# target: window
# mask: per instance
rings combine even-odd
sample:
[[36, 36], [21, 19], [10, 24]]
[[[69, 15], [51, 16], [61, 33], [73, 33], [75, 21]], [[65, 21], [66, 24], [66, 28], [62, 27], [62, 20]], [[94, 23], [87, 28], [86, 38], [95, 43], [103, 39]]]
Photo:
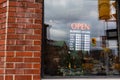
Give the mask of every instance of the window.
[[72, 76], [101, 76], [101, 75], [105, 76], [116, 75], [114, 76], [120, 75], [119, 53], [118, 48], [119, 44], [118, 46], [117, 25], [118, 27], [116, 18], [116, 1], [112, 0], [44, 0], [44, 14], [45, 12], [44, 19], [44, 27], [46, 36], [45, 37], [45, 43], [43, 57], [43, 67], [44, 77], [51, 76], [57, 76], [61, 77]]

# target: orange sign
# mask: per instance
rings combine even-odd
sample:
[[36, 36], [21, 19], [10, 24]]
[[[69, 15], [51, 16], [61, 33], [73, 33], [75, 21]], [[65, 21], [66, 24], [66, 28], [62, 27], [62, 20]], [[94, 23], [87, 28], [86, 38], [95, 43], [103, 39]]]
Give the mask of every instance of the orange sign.
[[71, 27], [74, 31], [76, 29], [83, 30], [90, 30], [90, 26], [88, 24], [82, 23], [73, 23], [72, 22]]

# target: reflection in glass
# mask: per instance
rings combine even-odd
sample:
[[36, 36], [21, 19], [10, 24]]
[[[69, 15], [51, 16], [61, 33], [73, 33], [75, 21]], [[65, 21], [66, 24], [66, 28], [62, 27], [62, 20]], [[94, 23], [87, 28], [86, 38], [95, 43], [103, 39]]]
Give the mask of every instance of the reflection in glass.
[[[118, 75], [120, 71], [120, 66], [118, 63], [118, 53], [117, 38], [113, 38], [112, 35], [108, 40], [107, 30], [116, 29], [116, 19], [112, 14], [116, 12], [113, 5], [112, 4], [116, 1], [104, 0], [45, 0], [45, 25], [47, 25], [46, 31], [47, 30], [46, 35], [47, 33], [46, 40], [45, 50], [44, 57], [44, 75], [47, 76], [73, 76], [100, 75], [106, 75], [104, 76], [111, 75]], [[112, 34], [116, 32], [114, 32], [109, 32], [109, 34]]]

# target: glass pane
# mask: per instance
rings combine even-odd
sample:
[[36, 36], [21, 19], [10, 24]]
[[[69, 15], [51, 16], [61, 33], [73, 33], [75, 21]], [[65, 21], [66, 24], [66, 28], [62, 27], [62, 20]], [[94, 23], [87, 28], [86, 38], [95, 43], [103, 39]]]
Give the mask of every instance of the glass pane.
[[115, 16], [116, 10], [114, 6], [116, 5], [114, 0], [64, 0], [44, 0], [45, 8], [44, 6], [45, 13], [44, 22], [44, 28], [47, 36], [46, 36], [45, 40], [46, 42], [43, 61], [44, 59], [44, 76], [74, 76], [99, 75], [103, 75], [107, 76], [112, 75], [117, 75], [119, 74], [120, 66], [118, 63], [119, 59], [118, 58], [118, 53], [117, 36], [117, 32], [116, 17]]

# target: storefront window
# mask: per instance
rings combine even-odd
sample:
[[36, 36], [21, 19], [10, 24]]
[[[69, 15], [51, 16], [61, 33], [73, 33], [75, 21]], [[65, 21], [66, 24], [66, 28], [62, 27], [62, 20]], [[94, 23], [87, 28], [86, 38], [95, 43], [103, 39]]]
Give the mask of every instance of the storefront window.
[[120, 73], [119, 56], [118, 58], [119, 53], [118, 48], [117, 27], [116, 8], [116, 2], [113, 0], [44, 0], [44, 14], [45, 12], [44, 19], [44, 27], [46, 36], [45, 37], [45, 43], [43, 57], [43, 68], [44, 76], [84, 76], [89, 75], [93, 76], [95, 75], [97, 76], [102, 75], [106, 76], [113, 75], [119, 75]]

